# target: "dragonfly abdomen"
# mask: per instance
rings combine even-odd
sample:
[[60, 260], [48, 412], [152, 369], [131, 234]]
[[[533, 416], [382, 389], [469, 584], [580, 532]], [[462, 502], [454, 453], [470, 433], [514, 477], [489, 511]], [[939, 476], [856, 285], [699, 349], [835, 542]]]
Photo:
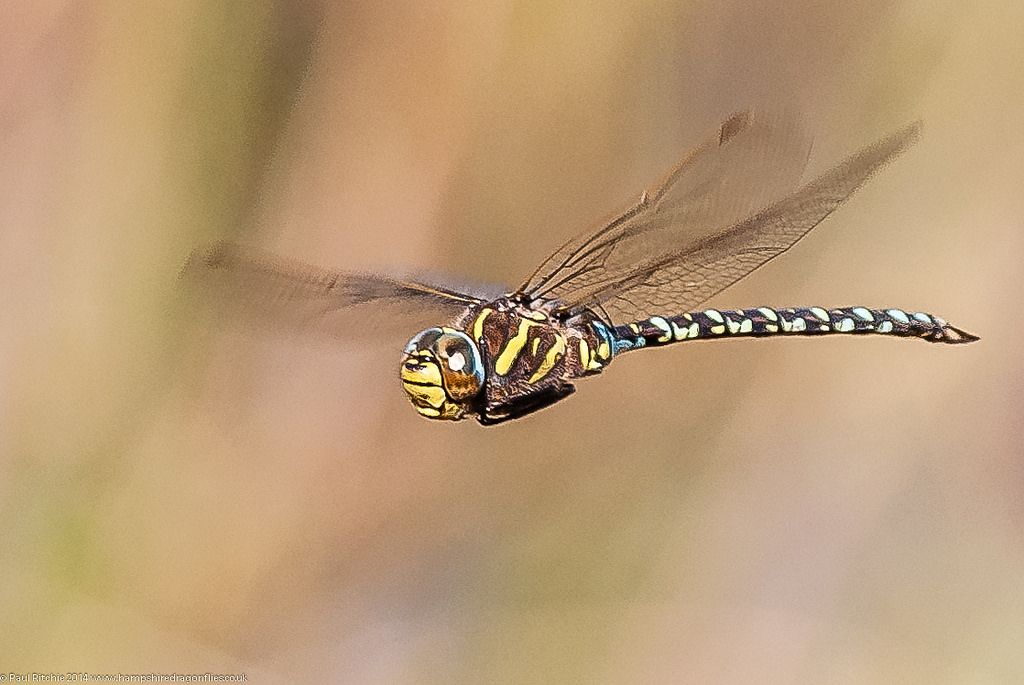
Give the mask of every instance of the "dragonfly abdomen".
[[876, 309], [855, 306], [825, 309], [821, 307], [781, 308], [762, 307], [742, 310], [723, 310], [711, 309], [670, 316], [654, 316], [626, 325], [616, 326], [617, 351], [649, 346], [659, 346], [683, 341], [734, 337], [807, 336], [838, 334], [878, 334], [920, 338], [930, 342], [965, 343], [975, 341], [977, 337], [950, 325], [940, 317], [921, 312], [908, 312], [898, 308]]

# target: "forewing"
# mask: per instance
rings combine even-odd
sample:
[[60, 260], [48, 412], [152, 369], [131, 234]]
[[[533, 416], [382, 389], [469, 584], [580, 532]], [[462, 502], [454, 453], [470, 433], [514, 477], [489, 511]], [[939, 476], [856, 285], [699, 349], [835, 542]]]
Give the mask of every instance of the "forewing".
[[181, 278], [184, 285], [198, 293], [201, 304], [220, 314], [250, 322], [290, 328], [317, 328], [344, 339], [358, 339], [393, 330], [411, 336], [423, 327], [446, 324], [468, 307], [484, 301], [482, 297], [427, 283], [368, 274], [336, 272], [281, 258], [260, 250], [222, 242], [195, 250], [182, 269]]
[[[829, 215], [878, 170], [912, 145], [920, 137], [920, 122], [915, 122], [860, 151], [794, 193], [752, 216], [724, 230], [668, 254], [619, 270], [605, 270], [598, 279], [575, 289], [563, 304], [569, 310], [601, 306], [614, 317], [638, 318], [659, 313], [682, 312], [696, 307], [714, 295], [787, 250]], [[666, 216], [662, 221], [673, 221], [672, 216]]]
[[580, 300], [578, 293], [590, 291], [595, 285], [614, 280], [642, 265], [696, 244], [708, 236], [717, 234], [794, 191], [809, 155], [810, 141], [793, 119], [740, 113], [725, 121], [716, 132], [682, 160], [659, 184], [643, 193], [639, 202], [595, 231], [574, 238], [549, 257], [521, 289], [527, 296], [558, 299], [571, 304]]

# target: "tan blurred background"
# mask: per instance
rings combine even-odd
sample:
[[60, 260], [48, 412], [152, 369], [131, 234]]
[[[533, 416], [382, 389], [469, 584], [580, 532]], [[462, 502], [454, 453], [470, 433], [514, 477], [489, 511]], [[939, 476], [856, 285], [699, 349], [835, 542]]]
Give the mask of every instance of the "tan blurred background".
[[[1011, 683], [1024, 681], [1024, 390], [1020, 338], [1024, 240], [1024, 5], [1018, 2], [892, 2], [398, 3], [297, 1], [129, 3], [49, 1], [0, 7], [0, 671], [246, 672], [251, 682], [426, 683]], [[963, 349], [892, 340], [742, 341], [686, 346], [627, 357], [560, 406], [500, 428], [426, 422], [410, 408], [395, 378], [400, 338], [357, 343], [202, 324], [175, 277], [192, 246], [225, 237], [325, 266], [364, 271], [431, 271], [493, 283], [515, 283], [561, 241], [626, 202], [728, 113], [764, 104], [798, 109], [817, 136], [811, 166], [818, 169], [914, 117], [926, 120], [925, 139], [794, 250], [714, 301], [721, 306], [860, 305], [929, 309], [983, 337]]]

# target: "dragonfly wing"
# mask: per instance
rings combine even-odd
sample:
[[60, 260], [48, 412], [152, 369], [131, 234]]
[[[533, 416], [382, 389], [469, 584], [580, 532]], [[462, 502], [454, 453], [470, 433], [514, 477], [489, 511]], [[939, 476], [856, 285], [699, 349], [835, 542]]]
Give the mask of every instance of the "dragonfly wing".
[[790, 118], [755, 116], [750, 113], [740, 113], [728, 119], [710, 136], [670, 171], [663, 181], [642, 194], [639, 202], [595, 231], [575, 237], [545, 260], [534, 274], [520, 289], [527, 297], [557, 299], [567, 302], [576, 301], [575, 294], [624, 271], [695, 244], [704, 238], [726, 229], [789, 194], [796, 188], [809, 155], [810, 140]]
[[[920, 135], [920, 122], [915, 122], [853, 155], [790, 195], [724, 229], [642, 262], [603, 269], [585, 283], [578, 283], [572, 292], [563, 297], [563, 306], [570, 311], [602, 305], [613, 317], [636, 318], [668, 311], [684, 311], [694, 308], [788, 249], [834, 211], [877, 171], [913, 144]], [[663, 225], [686, 219], [670, 209], [650, 218], [645, 230], [656, 233], [671, 231]]]
[[469, 306], [479, 304], [490, 296], [478, 296], [427, 283], [368, 274], [336, 272], [281, 258], [260, 250], [223, 242], [194, 250], [182, 270], [181, 282], [198, 291], [201, 301], [218, 311], [250, 321], [265, 322], [276, 326], [325, 328], [338, 337], [356, 339], [393, 327], [411, 336], [422, 327], [446, 323], [457, 316]]

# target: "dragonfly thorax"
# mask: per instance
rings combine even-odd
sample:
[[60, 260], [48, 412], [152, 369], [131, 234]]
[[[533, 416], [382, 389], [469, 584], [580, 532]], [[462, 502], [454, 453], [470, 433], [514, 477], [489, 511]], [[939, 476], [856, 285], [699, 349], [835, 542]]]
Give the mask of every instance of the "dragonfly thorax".
[[470, 406], [482, 390], [484, 382], [484, 369], [479, 348], [469, 336], [462, 332], [451, 328], [434, 327], [423, 331], [410, 340], [405, 349], [400, 371], [402, 384], [416, 410], [425, 417], [449, 420], [459, 420], [465, 418]]

